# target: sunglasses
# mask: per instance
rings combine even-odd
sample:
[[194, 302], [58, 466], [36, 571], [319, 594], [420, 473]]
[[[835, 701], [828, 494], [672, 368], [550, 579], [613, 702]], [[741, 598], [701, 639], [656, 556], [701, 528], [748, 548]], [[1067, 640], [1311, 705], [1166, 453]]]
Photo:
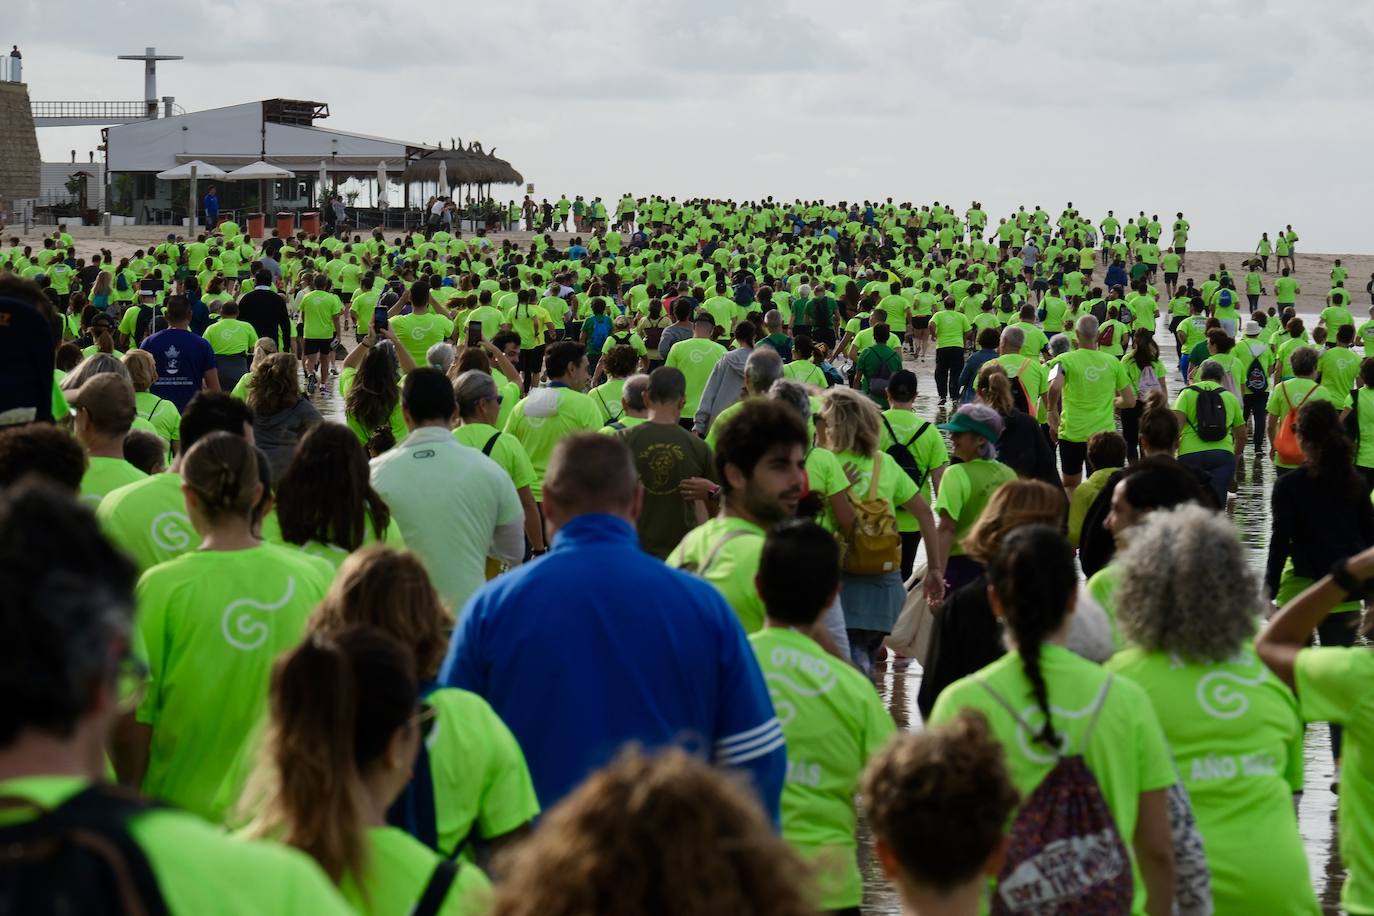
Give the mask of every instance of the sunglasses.
[[420, 703], [412, 719], [418, 730], [421, 742], [427, 742], [429, 737], [433, 730], [437, 716], [437, 711], [430, 703]]

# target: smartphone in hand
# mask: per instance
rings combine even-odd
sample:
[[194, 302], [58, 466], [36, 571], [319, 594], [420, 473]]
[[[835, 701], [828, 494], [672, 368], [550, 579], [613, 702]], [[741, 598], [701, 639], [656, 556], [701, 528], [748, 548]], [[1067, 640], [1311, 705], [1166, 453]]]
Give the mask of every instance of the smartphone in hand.
[[467, 346], [472, 347], [479, 347], [482, 339], [482, 323], [479, 321], [470, 321], [468, 324], [467, 337]]
[[373, 325], [374, 331], [379, 334], [387, 330], [389, 325], [388, 316], [388, 309], [383, 306], [378, 306], [374, 308]]

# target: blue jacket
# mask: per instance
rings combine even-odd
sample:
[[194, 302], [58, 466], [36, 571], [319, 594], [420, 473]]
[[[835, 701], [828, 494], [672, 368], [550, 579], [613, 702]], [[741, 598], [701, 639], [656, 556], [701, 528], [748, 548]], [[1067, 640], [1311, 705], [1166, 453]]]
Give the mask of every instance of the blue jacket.
[[1108, 269], [1105, 276], [1105, 287], [1109, 289], [1114, 286], [1128, 287], [1130, 282], [1128, 274], [1124, 267], [1113, 263]]
[[755, 657], [735, 614], [716, 589], [701, 579], [669, 567], [640, 549], [635, 528], [617, 517], [594, 514], [576, 517], [559, 531], [549, 554], [487, 583], [463, 608], [438, 683], [476, 692], [488, 701], [515, 735], [524, 752], [541, 806], [548, 809], [631, 742], [649, 749], [674, 745], [749, 774], [765, 809], [776, 823], [787, 762], [783, 734]]

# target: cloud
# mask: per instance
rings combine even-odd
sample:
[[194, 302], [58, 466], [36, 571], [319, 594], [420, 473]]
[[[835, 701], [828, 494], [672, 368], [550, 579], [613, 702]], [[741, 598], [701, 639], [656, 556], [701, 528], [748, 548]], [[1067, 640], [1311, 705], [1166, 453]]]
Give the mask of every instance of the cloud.
[[[621, 192], [763, 197], [983, 200], [991, 214], [1038, 203], [1055, 212], [1070, 198], [1087, 211], [1189, 211], [1198, 246], [1248, 246], [1259, 231], [1294, 222], [1308, 250], [1354, 250], [1369, 245], [1357, 201], [1374, 194], [1362, 151], [1374, 140], [1374, 128], [1351, 115], [1374, 76], [1374, 5], [1337, 0], [1154, 0], [1149, 4], [1059, 0], [700, 0], [693, 4], [623, 0], [527, 0], [497, 6], [418, 0], [403, 7], [371, 0], [211, 3], [200, 0], [70, 0], [61, 15], [86, 27], [54, 33], [52, 7], [33, 0], [12, 0], [6, 11], [10, 35], [21, 44], [34, 99], [132, 99], [142, 95], [140, 67], [111, 59], [151, 44], [188, 58], [159, 68], [159, 90], [190, 110], [281, 96], [328, 101], [332, 127], [427, 142], [457, 136], [494, 146], [544, 192], [614, 196]], [[93, 147], [95, 140], [46, 129], [39, 138], [51, 159]]]

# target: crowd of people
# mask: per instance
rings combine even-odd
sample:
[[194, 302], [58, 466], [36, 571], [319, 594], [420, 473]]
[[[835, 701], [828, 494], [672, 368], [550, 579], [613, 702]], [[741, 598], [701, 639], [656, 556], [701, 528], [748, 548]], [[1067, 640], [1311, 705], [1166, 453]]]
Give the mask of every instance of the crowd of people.
[[[0, 741], [1, 910], [75, 912], [115, 899], [129, 912], [859, 914], [866, 898], [861, 862], [872, 855], [910, 913], [1320, 913], [1295, 815], [1306, 783], [1305, 722], [1329, 723], [1348, 913], [1374, 913], [1374, 729], [1363, 690], [1374, 678], [1360, 620], [1374, 581], [1374, 316], [1359, 322], [1338, 259], [1319, 315], [1298, 314], [1292, 226], [1234, 268], [1197, 264], [1188, 221], [1019, 209], [994, 223], [980, 206], [691, 201], [626, 197], [521, 207], [540, 232], [527, 240], [465, 235], [440, 218], [415, 233], [248, 239], [230, 227], [113, 257], [58, 230], [40, 246], [0, 246], [0, 676], [10, 701]], [[1270, 478], [1267, 559], [1252, 569], [1235, 524], [1242, 480]], [[919, 665], [921, 729], [900, 730], [874, 683], [892, 665]], [[919, 389], [932, 374], [937, 405], [922, 416]]]

